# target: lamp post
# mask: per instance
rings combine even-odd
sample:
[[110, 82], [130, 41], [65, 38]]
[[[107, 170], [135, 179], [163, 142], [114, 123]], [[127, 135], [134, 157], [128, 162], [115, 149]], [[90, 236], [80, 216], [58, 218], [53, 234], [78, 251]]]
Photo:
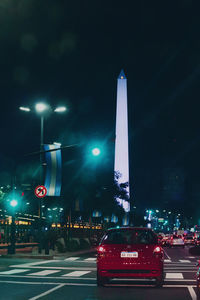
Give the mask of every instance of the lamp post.
[[[46, 113], [51, 110], [51, 108], [48, 104], [41, 102], [40, 102], [35, 105], [35, 110], [40, 116], [40, 169], [40, 184], [42, 184], [43, 180], [43, 152], [42, 154], [44, 143], [44, 118]], [[42, 198], [39, 198], [39, 213], [38, 211], [39, 217], [40, 227], [42, 230]], [[53, 111], [53, 112], [58, 113], [62, 113], [66, 111], [68, 109], [64, 106], [57, 106]], [[31, 112], [32, 110], [28, 107], [24, 107], [23, 106], [19, 107], [20, 110], [26, 112]], [[41, 253], [41, 242], [40, 240], [39, 247], [39, 253]]]
[[8, 247], [8, 254], [15, 254], [15, 245], [16, 239], [15, 232], [16, 234], [15, 218], [15, 212], [16, 214], [15, 210], [18, 205], [18, 201], [14, 199], [13, 198], [10, 202], [10, 204], [12, 211], [12, 219], [11, 228], [10, 241], [10, 245]]

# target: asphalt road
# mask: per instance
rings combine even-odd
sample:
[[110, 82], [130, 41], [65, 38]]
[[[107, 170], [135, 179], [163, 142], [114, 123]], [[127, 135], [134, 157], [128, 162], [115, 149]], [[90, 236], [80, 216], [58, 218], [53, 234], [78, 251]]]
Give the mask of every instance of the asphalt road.
[[96, 282], [96, 254], [94, 253], [77, 257], [62, 258], [51, 260], [12, 259], [0, 258], [0, 285], [1, 289], [0, 296], [0, 300], [37, 300], [35, 299], [56, 300], [64, 299], [71, 300], [129, 300], [157, 299], [168, 300], [196, 300], [195, 278], [197, 257], [191, 255], [188, 251], [189, 247], [185, 247], [185, 249], [175, 248], [169, 249], [164, 247], [165, 253], [165, 282], [163, 288], [155, 288], [152, 281], [112, 280], [106, 287], [97, 287]]

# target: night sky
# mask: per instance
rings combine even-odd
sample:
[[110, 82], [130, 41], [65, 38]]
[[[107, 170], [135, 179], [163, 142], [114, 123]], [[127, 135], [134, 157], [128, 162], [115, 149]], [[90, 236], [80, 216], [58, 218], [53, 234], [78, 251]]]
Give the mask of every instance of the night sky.
[[[0, 150], [1, 181], [9, 176], [14, 164], [26, 165], [27, 159], [22, 155], [39, 150], [40, 139], [40, 119], [35, 113], [29, 114], [19, 111], [19, 106], [30, 106], [42, 99], [54, 107], [58, 105], [67, 105], [68, 111], [63, 115], [50, 115], [45, 121], [45, 143], [58, 141], [65, 145], [76, 143], [83, 144], [80, 151], [66, 151], [63, 155], [64, 159], [65, 183], [73, 189], [73, 178], [76, 174], [76, 167], [84, 169], [84, 159], [78, 156], [84, 154], [89, 144], [97, 142], [105, 146], [104, 161], [101, 165], [100, 174], [112, 174], [114, 146], [116, 91], [117, 78], [121, 69], [125, 71], [128, 81], [130, 166], [130, 181], [133, 201], [137, 207], [173, 207], [188, 210], [191, 215], [198, 205], [200, 197], [200, 157], [200, 123], [199, 119], [200, 83], [200, 32], [199, 9], [196, 5], [197, 1], [188, 0], [174, 1], [105, 1], [17, 0], [0, 0], [0, 96], [1, 101], [0, 120], [1, 152]], [[173, 185], [172, 173], [177, 180], [178, 184]], [[172, 191], [168, 193], [163, 191], [167, 187]], [[90, 169], [89, 180], [93, 177]]]

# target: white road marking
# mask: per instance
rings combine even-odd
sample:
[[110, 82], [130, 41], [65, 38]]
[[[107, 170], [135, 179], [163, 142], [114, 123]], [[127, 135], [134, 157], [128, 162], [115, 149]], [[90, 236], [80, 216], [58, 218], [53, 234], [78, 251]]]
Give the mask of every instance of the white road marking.
[[[44, 276], [35, 276], [23, 275], [25, 276], [17, 275], [0, 275], [0, 277], [4, 277], [19, 278], [29, 278], [34, 279], [32, 278], [39, 279], [44, 279]], [[70, 277], [70, 280], [83, 280], [83, 281], [86, 280], [96, 281], [96, 276], [94, 277]], [[65, 277], [59, 276], [55, 277], [57, 276], [49, 276], [46, 278], [50, 279], [67, 280], [69, 280], [69, 279], [66, 275]]]
[[90, 262], [96, 262], [96, 257], [94, 258], [88, 258], [83, 261], [87, 262], [89, 261]]
[[182, 263], [191, 263], [191, 261], [189, 260], [178, 260]]
[[165, 249], [164, 252], [164, 253], [167, 257], [167, 259], [170, 259], [171, 261], [171, 259], [167, 253]]
[[193, 300], [197, 300], [197, 297], [195, 292], [193, 288], [194, 287], [188, 286], [188, 290], [192, 299]]
[[80, 257], [70, 257], [66, 259], [63, 260], [66, 261], [74, 261], [78, 259], [80, 259]]
[[13, 270], [5, 271], [0, 272], [1, 275], [10, 275], [24, 272], [31, 271], [28, 269], [11, 269]]
[[[57, 269], [62, 270], [76, 270], [91, 271], [96, 271], [96, 268], [94, 267], [59, 267], [61, 266], [57, 267], [52, 267], [36, 266], [29, 266], [30, 269], [54, 269], [59, 270]], [[21, 268], [21, 266], [17, 265], [12, 265], [8, 267], [13, 267], [17, 268], [15, 267]]]
[[189, 256], [188, 258], [192, 259], [196, 258], [194, 256]]
[[[64, 283], [56, 282], [58, 283], [52, 282], [29, 282], [21, 281], [23, 282], [17, 281], [12, 281], [4, 280], [0, 280], [0, 283], [17, 284], [34, 285], [56, 285], [73, 286], [96, 286], [96, 282], [95, 284], [81, 283]], [[181, 288], [196, 287], [196, 285], [164, 285], [163, 288]], [[128, 286], [136, 286], [134, 285], [126, 285]], [[121, 285], [124, 286], [126, 286], [125, 285]], [[115, 286], [117, 285], [112, 285]], [[143, 285], [138, 285], [141, 286]], [[146, 286], [145, 284], [144, 286]]]
[[61, 275], [64, 276], [69, 277], [67, 276], [72, 277], [79, 277], [84, 275], [90, 273], [90, 271], [73, 271], [75, 272], [71, 272], [67, 274]]
[[61, 284], [45, 292], [40, 294], [37, 296], [30, 298], [28, 299], [31, 300], [35, 300], [47, 295], [60, 288], [64, 286], [66, 284]]
[[41, 271], [28, 274], [30, 276], [45, 276], [50, 275], [61, 271], [59, 270], [43, 270], [45, 271]]
[[172, 262], [171, 259], [164, 259], [164, 262], [167, 263], [171, 263]]
[[183, 277], [182, 273], [166, 273], [166, 279], [183, 279]]
[[[45, 260], [43, 261], [42, 261], [30, 263], [20, 264], [14, 266], [17, 267], [21, 267], [19, 268], [23, 267], [26, 267], [39, 265], [44, 264], [55, 262], [61, 262], [61, 260]], [[12, 267], [11, 265], [10, 267]]]

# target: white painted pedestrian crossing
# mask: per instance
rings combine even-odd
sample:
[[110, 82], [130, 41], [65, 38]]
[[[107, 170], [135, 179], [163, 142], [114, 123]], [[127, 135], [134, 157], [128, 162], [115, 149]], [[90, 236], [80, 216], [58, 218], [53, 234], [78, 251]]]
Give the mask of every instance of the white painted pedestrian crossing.
[[81, 258], [79, 257], [70, 257], [66, 259], [63, 260], [68, 261], [72, 261], [70, 262], [75, 261]]
[[164, 259], [164, 262], [167, 263], [171, 263], [172, 262], [171, 259]]
[[93, 257], [91, 258], [84, 259], [84, 261], [85, 261], [88, 262], [86, 261], [91, 262], [95, 262], [96, 260], [96, 256], [95, 258]]
[[33, 276], [45, 276], [60, 272], [60, 270], [43, 270], [45, 271], [41, 271], [28, 274], [28, 275]]
[[76, 277], [79, 277], [89, 273], [92, 271], [74, 271], [63, 275], [62, 276]]
[[179, 262], [184, 263], [191, 263], [191, 261], [189, 260], [179, 260]]
[[166, 279], [183, 279], [183, 274], [181, 273], [166, 273]]
[[0, 272], [0, 275], [10, 275], [20, 273], [31, 271], [28, 269], [11, 269], [13, 270], [4, 271]]

